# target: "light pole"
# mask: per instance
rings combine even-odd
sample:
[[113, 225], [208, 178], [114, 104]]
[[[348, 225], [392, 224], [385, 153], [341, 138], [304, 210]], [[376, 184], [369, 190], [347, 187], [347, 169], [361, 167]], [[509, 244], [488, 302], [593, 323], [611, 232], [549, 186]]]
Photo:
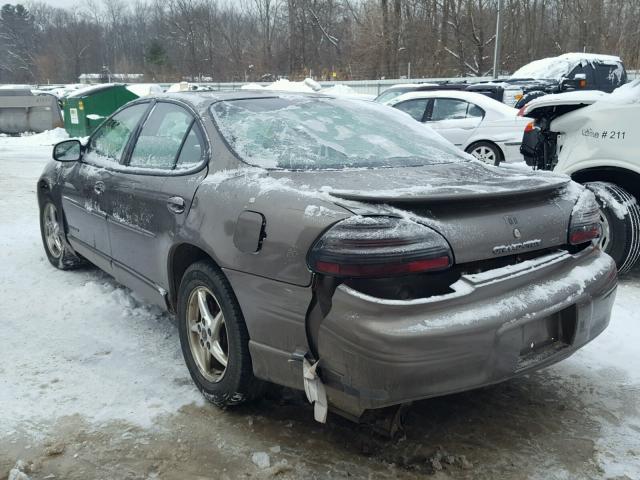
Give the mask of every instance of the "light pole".
[[498, 0], [498, 5], [496, 25], [495, 42], [494, 54], [493, 73], [493, 78], [497, 79], [499, 75], [499, 71], [501, 43], [501, 20], [502, 0]]
[[[401, 47], [397, 49], [398, 55], [398, 59], [400, 58], [400, 54], [403, 52], [407, 52], [407, 51], [406, 47]], [[408, 63], [407, 74], [407, 78], [411, 77], [410, 76], [410, 63]], [[401, 78], [400, 67], [400, 65], [398, 65], [398, 78]], [[408, 60], [408, 55], [406, 57]]]

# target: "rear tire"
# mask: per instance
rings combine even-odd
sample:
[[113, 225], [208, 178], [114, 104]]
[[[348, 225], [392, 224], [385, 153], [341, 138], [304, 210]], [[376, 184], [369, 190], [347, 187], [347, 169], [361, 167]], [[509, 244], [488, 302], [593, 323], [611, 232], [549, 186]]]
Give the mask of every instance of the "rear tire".
[[73, 251], [66, 238], [66, 224], [62, 210], [58, 208], [51, 197], [46, 196], [40, 206], [40, 227], [43, 244], [49, 262], [55, 267], [61, 270], [66, 270], [75, 269], [85, 265], [86, 261]]
[[601, 218], [603, 229], [603, 234], [600, 241], [600, 245], [603, 251], [611, 256], [615, 261], [620, 274], [627, 273], [637, 262], [640, 257], [640, 207], [635, 197], [616, 184], [605, 182], [589, 182], [584, 185], [594, 192], [601, 209]]
[[228, 281], [221, 271], [210, 261], [199, 261], [190, 266], [186, 271], [180, 284], [177, 307], [180, 342], [186, 365], [194, 382], [205, 398], [219, 407], [237, 405], [261, 396], [264, 389], [264, 383], [254, 377], [251, 359], [248, 346], [249, 336], [239, 304]]
[[465, 151], [472, 155], [477, 159], [483, 162], [491, 165], [498, 166], [504, 160], [500, 148], [494, 143], [486, 141], [481, 141], [471, 144]]

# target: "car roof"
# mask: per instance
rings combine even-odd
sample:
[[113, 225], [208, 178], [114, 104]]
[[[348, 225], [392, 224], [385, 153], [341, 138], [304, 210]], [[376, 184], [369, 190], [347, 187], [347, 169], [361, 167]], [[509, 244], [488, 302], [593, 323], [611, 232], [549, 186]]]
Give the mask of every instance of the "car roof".
[[334, 96], [312, 92], [299, 92], [268, 90], [254, 90], [242, 89], [244, 90], [226, 91], [207, 91], [203, 90], [176, 92], [166, 92], [162, 94], [150, 96], [146, 98], [165, 99], [172, 99], [188, 103], [196, 107], [203, 107], [219, 101], [251, 99], [270, 98], [285, 96], [290, 97], [300, 97], [335, 98]]
[[396, 84], [389, 87], [385, 89], [382, 93], [389, 91], [391, 91], [401, 89], [418, 89], [422, 87], [426, 87], [437, 86], [439, 85], [436, 83], [407, 83], [403, 84]]

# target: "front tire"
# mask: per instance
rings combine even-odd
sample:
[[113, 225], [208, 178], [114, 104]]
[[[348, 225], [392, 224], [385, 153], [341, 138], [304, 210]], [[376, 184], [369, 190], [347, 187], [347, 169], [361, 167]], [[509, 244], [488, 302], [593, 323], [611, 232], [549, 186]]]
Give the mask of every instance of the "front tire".
[[61, 270], [68, 270], [77, 268], [84, 265], [85, 261], [73, 251], [66, 238], [64, 214], [58, 208], [50, 197], [46, 197], [42, 203], [40, 209], [40, 227], [43, 244], [48, 260], [53, 266]]
[[178, 294], [178, 321], [181, 346], [186, 365], [194, 382], [205, 398], [217, 406], [222, 407], [240, 404], [261, 395], [262, 383], [254, 377], [248, 345], [249, 336], [239, 304], [228, 281], [219, 268], [207, 261], [199, 261], [188, 267], [182, 279]]
[[474, 143], [467, 147], [466, 152], [472, 155], [477, 159], [483, 162], [491, 165], [498, 166], [503, 159], [502, 154], [498, 146], [493, 143], [485, 141], [480, 141]]
[[601, 209], [602, 236], [600, 240], [600, 246], [602, 250], [613, 258], [620, 274], [627, 273], [637, 262], [640, 257], [640, 207], [635, 197], [616, 184], [605, 182], [591, 182], [584, 185], [594, 192]]

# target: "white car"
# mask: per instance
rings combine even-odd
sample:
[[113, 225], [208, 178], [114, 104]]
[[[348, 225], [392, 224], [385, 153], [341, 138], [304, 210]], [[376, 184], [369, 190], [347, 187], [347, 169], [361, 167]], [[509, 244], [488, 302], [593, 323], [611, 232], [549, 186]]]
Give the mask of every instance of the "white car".
[[537, 169], [551, 170], [569, 175], [574, 180], [593, 190], [600, 205], [602, 229], [601, 248], [615, 259], [620, 273], [628, 272], [640, 259], [640, 157], [640, 80], [636, 80], [617, 89], [611, 94], [593, 91], [573, 92], [547, 96], [534, 100], [523, 108], [523, 113], [536, 119], [526, 127], [523, 140], [523, 150], [527, 164]]
[[415, 119], [428, 125], [453, 144], [482, 161], [495, 165], [503, 161], [514, 162], [523, 160], [520, 150], [524, 126], [531, 121], [525, 117], [518, 116], [517, 110], [482, 94], [464, 91], [438, 90], [407, 93], [399, 96], [390, 101], [388, 105], [408, 113]]

